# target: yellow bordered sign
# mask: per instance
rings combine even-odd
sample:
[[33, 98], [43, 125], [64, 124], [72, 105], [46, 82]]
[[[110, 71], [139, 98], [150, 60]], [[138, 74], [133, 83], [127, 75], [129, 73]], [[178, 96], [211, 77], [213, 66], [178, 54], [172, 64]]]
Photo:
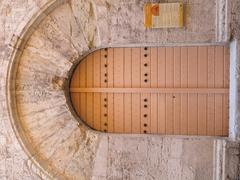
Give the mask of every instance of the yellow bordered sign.
[[179, 28], [183, 27], [183, 3], [147, 3], [144, 8], [145, 20], [145, 27], [148, 28]]

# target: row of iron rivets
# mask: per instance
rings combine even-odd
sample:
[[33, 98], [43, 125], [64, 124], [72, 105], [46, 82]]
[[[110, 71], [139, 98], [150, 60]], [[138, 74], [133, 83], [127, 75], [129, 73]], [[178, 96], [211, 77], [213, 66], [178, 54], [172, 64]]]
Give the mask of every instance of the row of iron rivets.
[[[144, 79], [144, 82], [147, 83], [148, 82], [147, 75], [148, 77], [148, 73], [144, 73], [144, 75], [146, 79]], [[144, 108], [147, 108], [147, 104], [146, 104], [148, 100], [147, 98], [144, 99], [145, 105], [144, 103]], [[147, 52], [145, 52], [144, 56], [145, 58], [149, 56], [148, 55]], [[148, 63], [144, 63], [144, 67], [147, 67], [148, 65]], [[148, 115], [146, 114], [142, 115], [145, 117], [143, 118], [147, 118]], [[144, 123], [144, 127], [147, 128], [148, 124], [147, 126], [147, 123]], [[147, 51], [149, 49], [146, 47], [145, 46], [144, 50]], [[147, 132], [147, 130], [142, 131], [146, 134]]]
[[[145, 105], [144, 103], [144, 108], [145, 108], [149, 107], [147, 105], [148, 99], [146, 98], [144, 99]], [[148, 115], [146, 114], [142, 115], [145, 117], [143, 118], [147, 118]], [[144, 123], [144, 127], [147, 128], [148, 124], [147, 126], [147, 123]], [[145, 135], [147, 132], [147, 130], [144, 130]]]
[[[106, 72], [104, 75], [106, 79], [104, 79], [104, 83], [107, 83], [108, 82], [107, 78], [108, 74]], [[107, 68], [108, 66], [107, 62], [106, 64], [105, 62], [104, 67]], [[105, 53], [104, 58], [107, 59], [108, 55], [106, 54]], [[107, 54], [108, 49], [106, 48], [104, 49]]]
[[[148, 73], [145, 73], [144, 75], [146, 79], [144, 79], [144, 82], [147, 83], [148, 82], [147, 75], [148, 77]], [[144, 57], [147, 57], [148, 56], [147, 52], [145, 52]], [[148, 63], [144, 63], [144, 67], [147, 67], [148, 65]], [[149, 48], [145, 47], [144, 50], [147, 51], [148, 49]]]
[[[107, 98], [104, 98], [104, 103], [105, 101], [104, 107], [107, 108]], [[105, 128], [107, 128], [108, 125], [106, 121], [104, 124]], [[105, 112], [104, 117], [107, 117], [107, 113], [106, 114]], [[104, 132], [107, 132], [107, 130], [108, 129], [104, 129]]]
[[[108, 77], [107, 70], [106, 71], [104, 74], [105, 80], [104, 78], [104, 83], [107, 83], [108, 82], [107, 77]], [[105, 101], [104, 105], [104, 108], [107, 109], [107, 98], [104, 98], [104, 103]], [[104, 124], [104, 128], [107, 128], [108, 125], [106, 121]], [[107, 59], [108, 57], [108, 55], [106, 54], [105, 53], [104, 58]], [[107, 68], [108, 66], [107, 62], [106, 64], [105, 62], [104, 67]], [[107, 53], [108, 49], [106, 48], [104, 49], [106, 53]], [[104, 113], [104, 117], [107, 117], [107, 113]], [[104, 129], [104, 132], [107, 132], [107, 129]]]

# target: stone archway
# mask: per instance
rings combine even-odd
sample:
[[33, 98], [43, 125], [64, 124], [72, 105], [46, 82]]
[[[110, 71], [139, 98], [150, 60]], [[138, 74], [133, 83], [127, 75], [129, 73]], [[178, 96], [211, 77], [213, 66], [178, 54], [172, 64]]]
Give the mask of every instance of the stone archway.
[[[196, 43], [216, 42], [215, 34], [218, 29], [213, 32], [211, 25], [199, 30], [196, 36], [192, 36], [191, 30], [187, 29], [179, 32], [174, 30], [169, 31], [153, 31], [147, 32], [141, 27], [142, 19], [137, 16], [141, 12], [144, 1], [140, 1], [125, 4], [118, 1], [110, 3], [106, 1], [55, 1], [45, 5], [34, 17], [30, 17], [29, 23], [19, 25], [19, 30], [14, 37], [12, 43], [13, 49], [8, 76], [8, 105], [13, 127], [28, 156], [47, 172], [51, 178], [88, 179], [94, 178], [111, 179], [123, 178], [128, 179], [141, 178], [146, 179], [152, 176], [159, 178], [167, 177], [169, 180], [178, 177], [200, 177], [204, 179], [218, 175], [213, 166], [216, 162], [222, 165], [220, 161], [225, 150], [223, 146], [226, 142], [225, 139], [193, 137], [169, 137], [161, 136], [121, 135], [103, 134], [90, 130], [83, 124], [78, 122], [68, 108], [64, 87], [64, 83], [72, 66], [83, 56], [95, 48], [110, 46], [136, 45], [141, 46], [145, 44], [153, 45], [161, 43], [166, 45], [184, 42], [189, 44]], [[198, 19], [199, 15], [194, 15], [193, 19]], [[212, 151], [218, 151], [214, 156]], [[217, 9], [213, 8], [213, 15]], [[113, 19], [106, 19], [107, 15]], [[215, 16], [211, 21], [215, 23]], [[208, 6], [214, 6], [214, 2]], [[203, 16], [200, 20], [206, 20]], [[128, 22], [124, 21], [127, 16]], [[204, 171], [204, 174], [198, 173]]]
[[[47, 4], [35, 18], [33, 17], [22, 33], [17, 39], [12, 58], [12, 63], [9, 68], [9, 83], [8, 87], [9, 107], [13, 121], [13, 125], [23, 144], [32, 159], [37, 161], [46, 170], [55, 177], [61, 177], [70, 178], [77, 177], [83, 179], [90, 177], [93, 168], [94, 158], [99, 139], [99, 135], [88, 129], [82, 124], [79, 124], [71, 114], [66, 103], [66, 99], [64, 91], [64, 82], [67, 78], [68, 72], [76, 60], [85, 52], [89, 51], [88, 40], [84, 38], [83, 30], [79, 27], [71, 8], [69, 3], [56, 1], [50, 4]], [[86, 35], [94, 45], [96, 43], [94, 39], [95, 34], [90, 30]], [[70, 21], [70, 27], [64, 29], [65, 20]], [[73, 33], [78, 37], [70, 36], [66, 33]], [[75, 7], [80, 8], [81, 4], [74, 4]], [[92, 3], [88, 3], [89, 9]], [[70, 28], [72, 32], [67, 32]], [[54, 103], [49, 102], [54, 99]], [[66, 13], [69, 16], [65, 18]], [[60, 16], [62, 12], [64, 16]]]

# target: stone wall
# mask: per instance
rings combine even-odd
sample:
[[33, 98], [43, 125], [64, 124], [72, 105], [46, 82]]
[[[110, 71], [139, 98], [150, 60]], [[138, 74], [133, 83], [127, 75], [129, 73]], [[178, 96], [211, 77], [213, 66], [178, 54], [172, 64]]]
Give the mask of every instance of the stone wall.
[[[238, 126], [232, 131], [237, 135], [232, 138], [224, 138], [142, 135], [129, 135], [105, 134], [93, 131], [87, 127], [72, 113], [67, 92], [67, 88], [63, 86], [68, 79], [72, 67], [80, 60], [82, 56], [97, 48], [113, 46], [180, 45], [229, 43], [231, 37], [239, 38], [237, 29], [239, 20], [238, 1], [216, 0], [184, 0], [185, 18], [185, 29], [171, 29], [145, 30], [143, 26], [143, 6], [146, 0], [31, 0], [20, 0], [16, 1], [2, 0], [0, 4], [0, 118], [0, 179], [50, 179], [54, 178], [65, 179], [193, 179], [236, 179], [238, 175], [239, 145], [237, 141], [239, 136]], [[238, 125], [238, 115], [232, 121]]]

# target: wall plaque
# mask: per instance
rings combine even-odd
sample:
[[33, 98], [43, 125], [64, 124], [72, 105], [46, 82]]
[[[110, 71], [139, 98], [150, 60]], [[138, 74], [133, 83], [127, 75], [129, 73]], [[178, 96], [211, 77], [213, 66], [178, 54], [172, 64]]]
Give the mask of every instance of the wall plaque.
[[145, 27], [148, 28], [179, 28], [183, 27], [183, 4], [181, 3], [147, 3], [144, 8], [145, 20]]

